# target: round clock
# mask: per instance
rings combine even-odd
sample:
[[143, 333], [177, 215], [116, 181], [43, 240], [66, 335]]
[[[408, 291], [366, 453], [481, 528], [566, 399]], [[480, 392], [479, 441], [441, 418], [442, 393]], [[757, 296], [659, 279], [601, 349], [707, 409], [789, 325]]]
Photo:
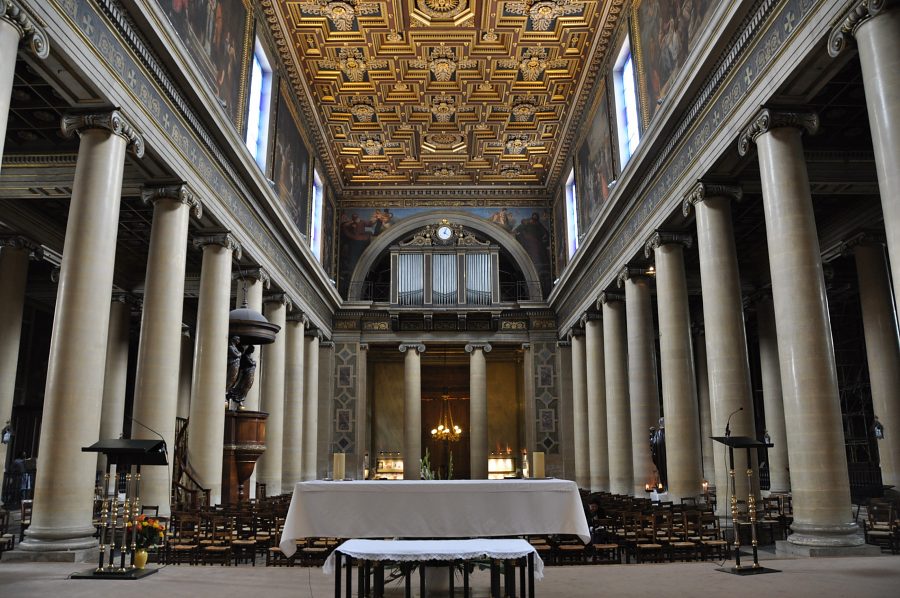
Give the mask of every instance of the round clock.
[[446, 226], [441, 226], [437, 231], [438, 238], [444, 241], [448, 241], [452, 236], [452, 231], [450, 227]]

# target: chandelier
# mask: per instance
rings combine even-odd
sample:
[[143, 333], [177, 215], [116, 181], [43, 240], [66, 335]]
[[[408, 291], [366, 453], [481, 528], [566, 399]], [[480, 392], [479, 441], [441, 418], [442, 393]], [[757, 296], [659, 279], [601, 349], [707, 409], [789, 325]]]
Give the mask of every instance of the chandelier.
[[461, 427], [453, 423], [452, 412], [449, 402], [450, 398], [446, 391], [441, 397], [441, 407], [440, 416], [436, 427], [431, 429], [431, 435], [434, 440], [445, 440], [451, 442], [455, 442], [460, 440], [462, 432]]

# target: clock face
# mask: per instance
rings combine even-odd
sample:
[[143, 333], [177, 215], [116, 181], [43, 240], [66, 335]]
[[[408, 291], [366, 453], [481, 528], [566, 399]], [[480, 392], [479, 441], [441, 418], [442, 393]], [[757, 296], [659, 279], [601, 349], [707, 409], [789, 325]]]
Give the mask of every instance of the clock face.
[[438, 237], [442, 240], [446, 241], [450, 239], [452, 235], [451, 229], [447, 226], [441, 226], [437, 232]]

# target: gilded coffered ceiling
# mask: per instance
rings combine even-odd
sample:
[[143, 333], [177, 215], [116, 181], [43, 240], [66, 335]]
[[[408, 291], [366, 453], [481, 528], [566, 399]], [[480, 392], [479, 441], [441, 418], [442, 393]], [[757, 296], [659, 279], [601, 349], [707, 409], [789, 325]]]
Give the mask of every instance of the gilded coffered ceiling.
[[469, 187], [546, 191], [558, 178], [621, 9], [623, 0], [534, 0], [512, 1], [464, 0], [275, 0], [267, 8], [269, 20], [297, 95], [310, 104], [307, 111], [327, 170], [344, 193], [375, 186], [413, 189], [445, 184], [458, 188]]

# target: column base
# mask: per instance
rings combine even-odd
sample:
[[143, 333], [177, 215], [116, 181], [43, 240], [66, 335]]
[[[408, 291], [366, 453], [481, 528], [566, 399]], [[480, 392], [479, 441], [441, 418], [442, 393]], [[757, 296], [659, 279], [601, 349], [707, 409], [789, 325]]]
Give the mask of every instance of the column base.
[[873, 545], [864, 544], [852, 546], [819, 546], [799, 544], [793, 543], [789, 540], [776, 541], [776, 556], [793, 556], [817, 558], [826, 557], [869, 556], [881, 556], [881, 551], [880, 547]]
[[69, 530], [37, 529], [29, 528], [25, 533], [25, 539], [12, 551], [4, 553], [3, 557], [4, 561], [91, 562], [99, 560], [99, 541], [91, 535], [93, 529], [86, 530], [76, 529]]
[[3, 562], [60, 562], [83, 563], [96, 563], [99, 559], [100, 552], [98, 547], [84, 549], [62, 550], [31, 551], [27, 551], [20, 548], [3, 553]]

